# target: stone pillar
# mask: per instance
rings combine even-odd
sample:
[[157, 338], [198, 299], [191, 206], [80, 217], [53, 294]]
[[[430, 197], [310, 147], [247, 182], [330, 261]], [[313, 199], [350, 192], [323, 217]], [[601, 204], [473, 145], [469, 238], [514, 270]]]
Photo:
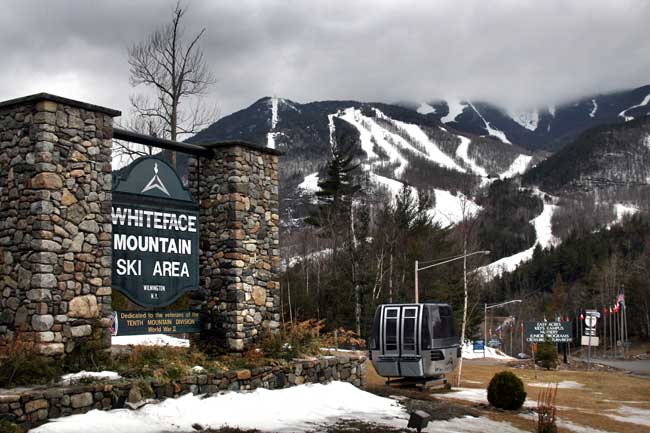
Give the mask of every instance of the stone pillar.
[[84, 345], [92, 350], [110, 347], [111, 281], [111, 170], [112, 118], [121, 114], [117, 111], [46, 94], [38, 94], [0, 103], [0, 350], [15, 339], [33, 342], [42, 355], [63, 356]]
[[279, 274], [280, 268], [278, 186], [278, 153], [275, 149], [262, 148], [242, 143], [203, 145], [214, 150], [214, 157], [190, 161], [190, 183], [200, 204], [201, 289], [194, 296], [194, 308], [200, 308], [207, 313], [207, 325], [199, 340], [205, 345], [235, 351], [245, 350], [265, 331], [274, 331], [279, 327]]

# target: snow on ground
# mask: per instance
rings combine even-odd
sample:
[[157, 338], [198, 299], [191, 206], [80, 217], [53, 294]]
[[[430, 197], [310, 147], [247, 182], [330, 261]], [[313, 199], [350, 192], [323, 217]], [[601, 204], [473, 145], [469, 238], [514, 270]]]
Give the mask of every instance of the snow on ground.
[[304, 178], [303, 182], [298, 185], [298, 188], [304, 191], [312, 193], [318, 192], [319, 188], [318, 184], [319, 180], [318, 172], [315, 172], [308, 175]]
[[426, 103], [420, 103], [416, 111], [421, 114], [425, 115], [428, 114], [435, 113], [436, 111], [432, 106]]
[[119, 336], [112, 336], [112, 345], [132, 345], [155, 346], [189, 347], [190, 344], [188, 339], [183, 339], [161, 334], [153, 334], [149, 335]]
[[533, 110], [513, 111], [509, 113], [510, 117], [517, 123], [523, 127], [531, 131], [535, 131], [537, 129], [539, 121], [539, 112], [538, 108]]
[[441, 118], [441, 123], [447, 123], [455, 121], [456, 117], [462, 113], [467, 105], [468, 104], [461, 103], [461, 101], [456, 99], [451, 100], [446, 101], [448, 108], [448, 114]]
[[109, 381], [121, 379], [121, 377], [118, 373], [111, 371], [92, 372], [86, 371], [79, 371], [81, 372], [63, 375], [59, 383], [66, 386], [72, 384], [77, 383], [84, 379], [105, 380]]
[[[562, 381], [557, 384], [559, 389], [579, 389], [584, 387], [584, 385], [580, 383], [573, 381]], [[535, 387], [540, 388], [545, 388], [550, 385], [554, 386], [556, 383], [545, 383], [539, 382], [541, 383], [528, 383], [527, 386]]]
[[[379, 110], [375, 108], [376, 116], [390, 123], [407, 134], [419, 147], [414, 147], [400, 136], [382, 128], [384, 135], [391, 136], [393, 141], [398, 143], [403, 147], [414, 153], [424, 157], [430, 161], [435, 163], [443, 167], [462, 172], [467, 172], [464, 168], [459, 165], [449, 156], [440, 149], [427, 135], [418, 125], [402, 122], [391, 118], [387, 116]], [[423, 153], [419, 148], [425, 149]]]
[[521, 154], [513, 161], [508, 169], [504, 172], [499, 175], [500, 179], [504, 179], [519, 175], [524, 173], [528, 167], [532, 159], [532, 156], [526, 155]]
[[387, 189], [391, 197], [391, 201], [394, 200], [395, 196], [399, 194], [402, 189], [404, 185], [402, 182], [379, 175], [374, 173], [370, 173], [370, 178], [372, 182], [378, 185]]
[[[611, 432], [593, 428], [594, 427], [585, 426], [578, 424], [572, 422], [558, 417], [556, 421], [557, 426], [564, 430], [564, 429], [572, 432], [579, 433], [611, 433]], [[526, 419], [531, 420], [536, 422], [538, 418], [537, 413], [533, 412], [526, 412], [518, 414], [519, 416]], [[570, 410], [573, 408], [564, 408]], [[562, 408], [558, 406], [558, 410]]]
[[619, 117], [623, 117], [626, 122], [629, 121], [634, 120], [634, 116], [628, 116], [627, 117], [626, 112], [633, 109], [647, 105], [650, 103], [650, 94], [648, 94], [642, 101], [641, 103], [630, 107], [622, 111], [618, 114]]
[[299, 255], [290, 257], [288, 263], [288, 267], [292, 267], [303, 261], [304, 259], [311, 260], [320, 259], [327, 256], [331, 255], [333, 249], [327, 248], [322, 250], [316, 251], [306, 254], [306, 256]]
[[271, 111], [271, 129], [275, 129], [277, 125], [279, 119], [278, 114], [278, 98], [276, 97], [272, 97], [269, 102], [270, 107]]
[[650, 134], [646, 136], [643, 143], [647, 149], [648, 148], [650, 151]]
[[598, 106], [595, 99], [592, 99], [593, 108], [589, 114], [590, 117], [593, 118], [594, 118], [598, 108]]
[[646, 409], [622, 405], [617, 409], [615, 409], [616, 414], [605, 413], [603, 414], [618, 421], [623, 422], [646, 426], [650, 426], [650, 410]]
[[616, 214], [616, 222], [621, 222], [624, 217], [633, 215], [639, 211], [639, 208], [634, 205], [630, 204], [617, 203], [613, 206]]
[[[393, 139], [396, 135], [388, 132], [380, 126], [371, 118], [363, 115], [359, 109], [352, 108], [348, 108], [338, 115], [339, 118], [349, 123], [359, 131], [360, 135], [361, 147], [368, 156], [369, 161], [378, 157], [373, 148], [376, 144], [388, 157], [391, 164], [395, 164], [399, 167], [395, 171], [395, 176], [400, 177], [408, 165], [408, 161], [401, 155], [393, 143], [389, 142], [388, 138]], [[402, 138], [400, 141], [405, 142]]]
[[[478, 359], [484, 357], [483, 351], [474, 352], [472, 343], [465, 343], [462, 348], [462, 357], [465, 359]], [[502, 352], [491, 347], [485, 346], [485, 358], [509, 360], [507, 361], [515, 359], [507, 355]]]
[[482, 177], [487, 178], [488, 174], [486, 170], [482, 167], [477, 164], [474, 160], [469, 157], [468, 153], [469, 145], [472, 141], [468, 138], [460, 135], [456, 136], [462, 141], [456, 150], [456, 155], [464, 161], [474, 173]]
[[275, 139], [275, 134], [277, 134], [273, 132], [269, 132], [268, 134], [267, 132], [267, 147], [269, 148], [274, 149], [276, 148]]
[[449, 191], [437, 189], [434, 189], [435, 197], [435, 206], [428, 212], [433, 220], [443, 226], [447, 226], [458, 223], [463, 220], [463, 205], [465, 206], [467, 215], [477, 215], [482, 209], [481, 207], [462, 194], [452, 195]]
[[488, 133], [488, 135], [493, 136], [497, 138], [503, 142], [508, 144], [512, 144], [508, 139], [504, 132], [492, 127], [491, 125], [482, 115], [475, 107], [474, 105], [470, 103], [471, 108], [474, 110], [484, 123]]
[[[218, 428], [225, 425], [242, 429], [259, 429], [276, 432], [301, 432], [319, 430], [318, 426], [329, 426], [344, 420], [357, 421], [400, 428], [406, 428], [409, 416], [405, 408], [393, 399], [377, 396], [359, 389], [348, 383], [333, 382], [328, 384], [309, 384], [278, 390], [257, 389], [251, 392], [227, 392], [206, 398], [189, 394], [177, 399], [168, 399], [158, 404], [150, 404], [136, 411], [125, 409], [106, 411], [93, 410], [85, 414], [60, 418], [34, 429], [31, 433], [86, 433], [90, 427], [94, 433], [133, 432], [144, 433], [185, 432], [194, 431], [192, 424], [199, 424], [205, 428]], [[465, 417], [442, 421], [432, 421], [424, 431], [432, 433], [452, 432], [465, 433], [479, 433], [488, 431], [508, 433], [518, 433], [523, 432], [506, 422], [499, 422], [480, 417]]]
[[544, 203], [543, 212], [531, 221], [535, 229], [536, 237], [535, 243], [528, 249], [520, 252], [511, 256], [505, 257], [477, 269], [477, 271], [486, 281], [499, 276], [504, 272], [512, 272], [522, 263], [531, 259], [536, 246], [540, 245], [542, 249], [556, 245], [558, 241], [556, 237], [552, 234], [552, 225], [551, 220], [557, 206], [552, 204]]
[[[468, 401], [478, 403], [489, 404], [487, 398], [487, 389], [483, 388], [474, 388], [454, 387], [451, 392], [436, 394], [436, 397], [441, 398], [454, 399]], [[523, 406], [528, 408], [535, 407], [537, 402], [527, 399]]]

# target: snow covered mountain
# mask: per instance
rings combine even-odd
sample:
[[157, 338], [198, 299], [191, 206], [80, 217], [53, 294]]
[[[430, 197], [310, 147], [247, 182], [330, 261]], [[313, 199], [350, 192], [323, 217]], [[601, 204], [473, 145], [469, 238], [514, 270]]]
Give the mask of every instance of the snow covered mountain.
[[459, 132], [448, 126], [443, 126], [439, 120], [404, 107], [379, 103], [362, 103], [354, 101], [326, 101], [301, 104], [283, 98], [267, 97], [257, 101], [249, 107], [221, 119], [187, 141], [196, 143], [238, 139], [278, 149], [283, 152], [280, 176], [282, 202], [281, 212], [285, 222], [300, 216], [300, 200], [313, 195], [329, 158], [334, 140], [345, 140], [352, 145], [371, 186], [393, 197], [405, 182], [417, 189], [427, 191], [435, 197], [436, 207], [434, 217], [445, 225], [459, 220], [461, 194], [457, 191], [469, 191], [494, 179], [510, 177], [522, 173], [540, 159], [521, 147], [492, 138]]
[[650, 84], [639, 88], [609, 94], [589, 96], [579, 100], [553, 107], [542, 107], [520, 111], [507, 110], [491, 104], [477, 101], [443, 100], [417, 104], [402, 104], [426, 116], [439, 121], [458, 130], [478, 135], [487, 135], [495, 137], [507, 143], [515, 143], [532, 150], [544, 149], [554, 151], [564, 146], [586, 129], [604, 124], [627, 122], [650, 114]]

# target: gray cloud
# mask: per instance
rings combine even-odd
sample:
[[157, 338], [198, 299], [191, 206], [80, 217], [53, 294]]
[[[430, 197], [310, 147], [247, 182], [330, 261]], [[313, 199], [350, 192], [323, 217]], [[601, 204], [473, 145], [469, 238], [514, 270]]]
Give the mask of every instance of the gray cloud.
[[[354, 99], [390, 102], [403, 100], [428, 101], [435, 98], [456, 97], [485, 100], [514, 108], [557, 103], [588, 94], [650, 84], [650, 2], [638, 1], [442, 1], [320, 1], [302, 0], [203, 2], [190, 1], [186, 22], [188, 34], [206, 26], [203, 48], [218, 81], [208, 96], [219, 104], [222, 115], [244, 107], [263, 96], [276, 95], [302, 102], [327, 99]], [[41, 91], [45, 91], [128, 111], [128, 95], [133, 92], [128, 83], [127, 47], [145, 37], [150, 30], [168, 21], [174, 1], [16, 1], [4, 2], [0, 22], [2, 30], [2, 71], [0, 94], [1, 100]]]

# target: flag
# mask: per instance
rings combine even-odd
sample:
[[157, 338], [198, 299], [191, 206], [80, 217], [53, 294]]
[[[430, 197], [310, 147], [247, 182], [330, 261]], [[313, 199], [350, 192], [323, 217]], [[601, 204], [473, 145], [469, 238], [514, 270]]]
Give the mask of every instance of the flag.
[[617, 298], [617, 303], [624, 303], [624, 294], [622, 293], [620, 293]]
[[568, 322], [570, 321], [570, 319], [569, 315], [567, 315], [565, 321]]
[[580, 316], [580, 320], [583, 321], [584, 320], [584, 316], [581, 312]]
[[607, 307], [603, 307], [603, 314], [605, 317], [608, 313], [608, 309]]

